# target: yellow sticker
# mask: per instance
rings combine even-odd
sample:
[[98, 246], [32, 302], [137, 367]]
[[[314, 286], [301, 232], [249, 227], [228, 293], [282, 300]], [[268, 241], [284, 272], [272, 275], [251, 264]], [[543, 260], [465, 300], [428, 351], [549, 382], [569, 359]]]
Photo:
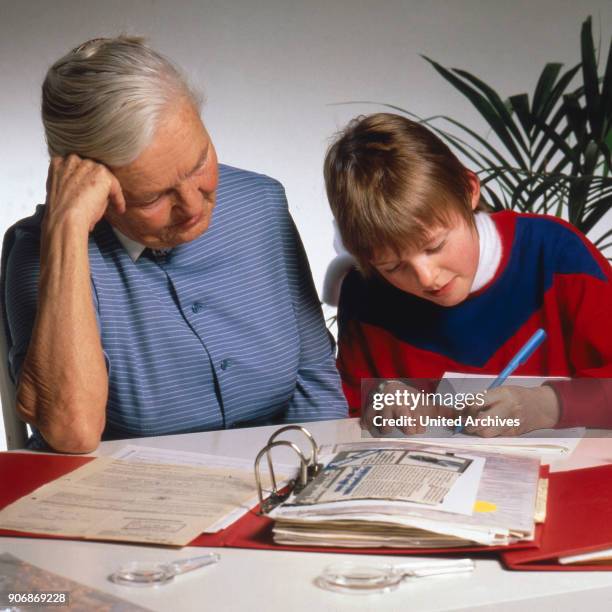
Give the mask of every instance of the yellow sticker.
[[493, 503], [479, 500], [477, 500], [474, 505], [474, 511], [482, 513], [493, 512], [497, 510], [497, 506]]

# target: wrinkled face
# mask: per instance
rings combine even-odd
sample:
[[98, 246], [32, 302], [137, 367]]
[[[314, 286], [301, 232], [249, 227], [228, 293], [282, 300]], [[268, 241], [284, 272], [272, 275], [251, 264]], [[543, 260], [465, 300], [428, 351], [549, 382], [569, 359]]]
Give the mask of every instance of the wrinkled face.
[[432, 229], [423, 248], [416, 250], [407, 250], [399, 254], [387, 250], [379, 253], [372, 263], [383, 278], [399, 289], [442, 306], [454, 306], [466, 299], [470, 292], [477, 269], [479, 258], [479, 239], [477, 230], [457, 214], [450, 227], [439, 226]]
[[215, 192], [218, 181], [218, 167], [215, 149], [197, 111], [190, 102], [183, 100], [168, 109], [162, 119], [152, 142], [135, 161], [125, 166], [110, 168], [121, 184], [126, 203], [126, 212], [120, 216], [111, 206], [107, 210], [105, 217], [111, 224], [128, 237], [152, 248], [169, 248], [193, 240], [202, 234], [210, 224], [215, 201]]

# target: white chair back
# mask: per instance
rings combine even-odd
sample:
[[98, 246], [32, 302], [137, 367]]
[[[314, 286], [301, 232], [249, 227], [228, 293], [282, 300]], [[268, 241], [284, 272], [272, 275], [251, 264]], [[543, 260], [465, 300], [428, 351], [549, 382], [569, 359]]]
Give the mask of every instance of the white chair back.
[[322, 298], [323, 303], [333, 307], [338, 307], [341, 285], [345, 277], [352, 268], [355, 267], [355, 260], [347, 253], [341, 253], [334, 258], [327, 267], [323, 285]]
[[25, 448], [28, 436], [26, 424], [18, 417], [16, 410], [16, 391], [15, 386], [9, 374], [8, 361], [8, 349], [3, 317], [2, 308], [0, 308], [0, 396], [2, 408], [6, 441], [8, 450]]

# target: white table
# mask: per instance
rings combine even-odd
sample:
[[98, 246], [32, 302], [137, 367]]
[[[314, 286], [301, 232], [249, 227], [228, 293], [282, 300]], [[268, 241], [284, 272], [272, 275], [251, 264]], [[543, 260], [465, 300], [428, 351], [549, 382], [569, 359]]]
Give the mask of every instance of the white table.
[[[203, 548], [164, 549], [144, 546], [21, 538], [0, 538], [0, 552], [9, 552], [33, 564], [154, 610], [178, 612], [194, 610], [248, 611], [257, 610], [325, 611], [330, 610], [409, 610], [422, 612], [444, 610], [496, 611], [553, 610], [557, 612], [584, 610], [591, 612], [612, 610], [612, 572], [512, 572], [504, 570], [496, 560], [477, 560], [474, 575], [465, 577], [435, 578], [405, 584], [393, 592], [381, 595], [347, 595], [328, 592], [315, 587], [314, 580], [326, 565], [345, 560], [356, 560], [352, 555], [230, 549], [215, 549], [222, 557], [219, 564], [177, 578], [174, 582], [155, 589], [117, 586], [109, 582], [106, 577], [120, 565], [131, 560], [169, 560], [203, 553]], [[253, 459], [276, 427], [265, 427], [132, 440], [131, 444], [235, 456]], [[590, 432], [569, 460], [555, 462], [551, 468], [558, 470], [602, 464], [612, 461], [612, 439], [598, 438], [598, 432]], [[307, 424], [319, 444], [356, 440], [361, 436], [355, 419]], [[125, 441], [103, 442], [96, 455], [112, 455]], [[359, 555], [358, 560], [382, 563], [406, 558]], [[280, 448], [279, 460], [285, 459]]]

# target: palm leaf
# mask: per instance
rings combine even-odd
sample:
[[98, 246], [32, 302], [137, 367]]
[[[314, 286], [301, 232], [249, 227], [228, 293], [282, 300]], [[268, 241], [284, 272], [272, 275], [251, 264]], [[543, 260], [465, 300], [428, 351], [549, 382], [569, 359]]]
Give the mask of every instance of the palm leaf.
[[505, 210], [508, 207], [502, 201], [499, 197], [497, 193], [487, 186], [482, 189], [485, 191], [487, 200], [492, 203], [493, 208], [497, 211]]
[[557, 133], [564, 141], [568, 139], [572, 131], [568, 124], [566, 110], [561, 103], [558, 107], [551, 118], [544, 118], [537, 116], [534, 119], [535, 127], [533, 135], [534, 148], [533, 155], [534, 162], [539, 161], [539, 171], [546, 171], [547, 164], [552, 161], [552, 157], [559, 152], [556, 144], [550, 139], [549, 134], [551, 132]]
[[[599, 245], [600, 242], [607, 239], [612, 236], [612, 229], [611, 229], [607, 231], [597, 239], [594, 243], [595, 245]], [[612, 243], [610, 243], [606, 246], [608, 246], [612, 245]]]
[[534, 124], [531, 116], [531, 112], [529, 106], [529, 99], [527, 94], [517, 94], [519, 95], [510, 96], [509, 99], [510, 105], [512, 109], [516, 113], [525, 133], [529, 136]]
[[522, 136], [521, 132], [515, 124], [509, 111], [497, 93], [488, 85], [468, 72], [460, 69], [455, 69], [454, 72], [466, 80], [483, 93], [497, 115], [501, 119], [505, 133], [514, 138], [517, 144], [526, 152], [528, 152], [528, 147]]
[[600, 105], [599, 82], [592, 34], [591, 19], [590, 17], [582, 24], [581, 37], [582, 69], [585, 92], [586, 106], [587, 114], [592, 132], [596, 135], [602, 135], [602, 123], [600, 113]]
[[540, 115], [547, 102], [552, 94], [554, 85], [559, 74], [563, 64], [559, 63], [547, 63], [544, 68], [537, 83], [533, 98], [532, 111], [533, 115]]
[[[559, 101], [581, 66], [582, 65], [578, 64], [564, 73], [561, 77], [542, 106], [540, 112], [536, 113], [541, 121], [546, 122], [551, 113]], [[537, 129], [533, 136], [537, 136]]]
[[578, 146], [582, 146], [588, 137], [587, 126], [587, 114], [581, 106], [577, 95], [573, 94], [568, 94], [563, 96], [563, 110], [566, 116], [568, 124], [572, 131], [576, 139]]
[[[612, 119], [612, 40], [608, 50], [608, 55], [602, 84], [601, 103], [602, 108], [606, 114], [604, 129], [604, 141], [612, 137], [611, 123]], [[608, 140], [608, 149], [612, 148], [612, 143]]]
[[595, 225], [608, 213], [610, 208], [612, 205], [612, 195], [600, 199], [596, 207], [595, 207], [583, 218], [581, 225], [581, 229], [585, 234], [592, 230]]
[[513, 155], [515, 162], [520, 166], [526, 168], [526, 164], [522, 156], [503, 121], [497, 113], [495, 109], [484, 96], [479, 93], [475, 88], [470, 86], [452, 73], [434, 61], [424, 56], [423, 56], [438, 72], [467, 98], [479, 112], [489, 125], [509, 152]]
[[535, 120], [536, 124], [547, 137], [549, 149], [548, 154], [551, 159], [554, 155], [558, 153], [563, 155], [574, 164], [578, 166], [580, 165], [580, 160], [576, 153], [563, 137], [553, 129], [552, 129], [545, 123], [536, 118]]

